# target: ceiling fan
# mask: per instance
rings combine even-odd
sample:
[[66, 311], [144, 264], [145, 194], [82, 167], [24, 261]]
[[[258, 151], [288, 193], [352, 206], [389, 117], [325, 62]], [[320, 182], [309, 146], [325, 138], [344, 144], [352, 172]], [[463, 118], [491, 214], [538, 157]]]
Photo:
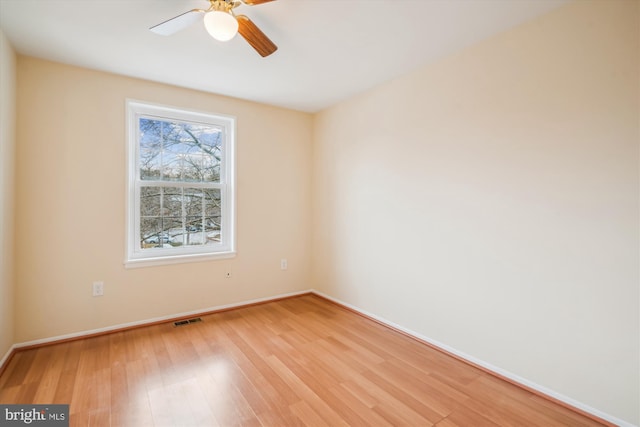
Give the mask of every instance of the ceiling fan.
[[238, 32], [263, 58], [277, 51], [277, 47], [246, 15], [236, 15], [232, 10], [244, 3], [251, 6], [269, 2], [275, 0], [209, 0], [210, 6], [207, 10], [194, 9], [167, 20], [150, 28], [153, 33], [164, 35], [171, 35], [193, 24], [198, 21], [203, 20], [206, 29], [212, 37], [220, 41], [227, 41], [232, 39]]

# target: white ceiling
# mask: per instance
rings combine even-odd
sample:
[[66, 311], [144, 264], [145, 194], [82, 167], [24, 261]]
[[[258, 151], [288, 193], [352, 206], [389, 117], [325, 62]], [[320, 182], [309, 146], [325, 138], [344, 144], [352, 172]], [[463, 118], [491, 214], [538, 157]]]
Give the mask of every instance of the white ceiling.
[[569, 0], [280, 0], [255, 6], [240, 5], [235, 13], [248, 15], [278, 46], [278, 52], [263, 59], [239, 36], [226, 43], [214, 41], [199, 23], [169, 37], [152, 34], [147, 28], [191, 9], [208, 7], [208, 0], [0, 0], [0, 27], [17, 52], [26, 55], [260, 102], [310, 112], [315, 112], [365, 90], [556, 8]]

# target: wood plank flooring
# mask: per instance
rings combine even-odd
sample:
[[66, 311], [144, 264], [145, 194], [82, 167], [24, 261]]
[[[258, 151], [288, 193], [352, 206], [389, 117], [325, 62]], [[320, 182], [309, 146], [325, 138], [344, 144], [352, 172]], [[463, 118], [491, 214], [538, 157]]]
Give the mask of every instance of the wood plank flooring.
[[69, 404], [71, 426], [443, 426], [599, 426], [603, 425], [561, 406], [554, 404], [330, 302], [313, 295], [304, 296], [203, 316], [201, 322], [178, 327], [168, 323], [22, 351], [15, 355], [0, 379], [0, 403]]

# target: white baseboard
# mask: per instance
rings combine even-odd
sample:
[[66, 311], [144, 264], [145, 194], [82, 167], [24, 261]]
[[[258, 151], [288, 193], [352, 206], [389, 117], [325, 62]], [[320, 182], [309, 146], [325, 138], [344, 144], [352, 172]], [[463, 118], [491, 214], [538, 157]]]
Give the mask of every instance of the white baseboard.
[[14, 344], [13, 348], [17, 349], [37, 345], [41, 345], [71, 339], [104, 333], [162, 322], [174, 319], [202, 315], [207, 313], [241, 307], [259, 303], [263, 303], [275, 300], [311, 293], [313, 290], [305, 290], [268, 297], [239, 302], [186, 312], [179, 313], [132, 322], [120, 324], [102, 328], [80, 331], [74, 333], [40, 339]]
[[9, 358], [15, 350], [17, 348], [15, 344], [13, 344], [8, 350], [4, 356], [0, 360], [0, 371], [1, 373], [2, 369], [8, 361]]
[[638, 427], [638, 426], [617, 418], [569, 397], [563, 395], [496, 366], [486, 362], [425, 336], [366, 311], [313, 289], [312, 293], [346, 307], [363, 315], [373, 319], [394, 329], [399, 330], [421, 341], [423, 341], [448, 353], [450, 353], [470, 363], [481, 367], [500, 376], [504, 377], [515, 383], [519, 384], [564, 403], [570, 406], [622, 427]]

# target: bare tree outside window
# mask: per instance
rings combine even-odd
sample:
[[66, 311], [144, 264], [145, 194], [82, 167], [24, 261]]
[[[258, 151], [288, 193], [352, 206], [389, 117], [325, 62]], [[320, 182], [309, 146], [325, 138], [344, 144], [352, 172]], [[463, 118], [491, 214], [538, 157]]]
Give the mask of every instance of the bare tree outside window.
[[[219, 189], [205, 187], [207, 183], [216, 183], [220, 181], [221, 147], [222, 130], [216, 126], [175, 122], [141, 117], [139, 121], [140, 143], [139, 168], [141, 181], [140, 192], [140, 239], [142, 248], [189, 245], [204, 245], [220, 242], [221, 202]], [[171, 185], [178, 182], [205, 184], [196, 186]]]

